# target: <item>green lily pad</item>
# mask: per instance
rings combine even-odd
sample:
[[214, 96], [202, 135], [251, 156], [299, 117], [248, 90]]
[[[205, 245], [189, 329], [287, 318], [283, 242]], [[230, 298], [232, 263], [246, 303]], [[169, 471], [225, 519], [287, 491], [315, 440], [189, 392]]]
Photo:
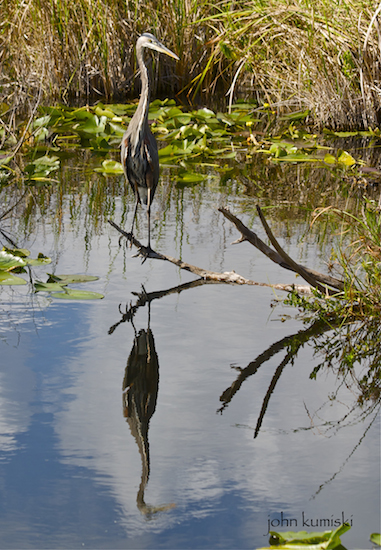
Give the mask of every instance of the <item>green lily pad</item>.
[[0, 253], [0, 270], [10, 270], [16, 267], [24, 266], [26, 265], [26, 261], [20, 257], [8, 252], [5, 250], [1, 250]]
[[97, 172], [99, 172], [107, 174], [113, 174], [117, 175], [119, 174], [123, 174], [123, 167], [121, 163], [113, 160], [104, 160], [102, 163], [102, 169], [101, 167], [93, 169]]
[[40, 253], [39, 253], [37, 258], [33, 259], [26, 259], [26, 261], [27, 265], [34, 266], [47, 265], [51, 263], [52, 262], [51, 258], [47, 257]]
[[272, 158], [272, 161], [277, 162], [290, 162], [294, 163], [305, 162], [316, 162], [320, 160], [320, 159], [311, 155], [296, 152], [291, 154], [281, 155], [278, 157]]
[[24, 285], [26, 284], [26, 280], [20, 277], [16, 276], [11, 273], [4, 271], [0, 271], [0, 285]]
[[35, 160], [30, 163], [25, 167], [25, 171], [29, 176], [30, 180], [43, 181], [51, 181], [48, 177], [50, 173], [59, 169], [60, 165], [60, 159], [56, 156], [51, 156], [45, 155]]
[[303, 111], [298, 111], [287, 114], [281, 117], [280, 118], [280, 119], [287, 120], [299, 120], [304, 119], [310, 114], [310, 110], [305, 110]]
[[344, 523], [335, 530], [320, 532], [308, 532], [304, 531], [296, 532], [280, 532], [270, 531], [270, 547], [262, 548], [257, 550], [271, 550], [275, 548], [282, 550], [333, 550], [336, 548], [342, 548], [341, 543], [340, 536], [350, 529], [350, 525], [345, 523]]
[[105, 297], [101, 294], [96, 292], [89, 291], [85, 291], [74, 289], [66, 289], [65, 287], [64, 292], [55, 292], [51, 294], [52, 297], [60, 299], [69, 300], [87, 300], [102, 299]]
[[95, 281], [99, 279], [99, 277], [95, 276], [75, 274], [74, 275], [66, 274], [57, 275], [48, 273], [49, 277], [48, 282], [53, 282], [58, 283], [62, 285], [66, 285], [72, 283], [82, 283]]
[[48, 292], [63, 291], [65, 286], [58, 283], [50, 282], [52, 283], [46, 282], [48, 283], [39, 282], [34, 283], [35, 291], [43, 291]]
[[191, 172], [187, 172], [178, 176], [178, 181], [179, 181], [187, 183], [192, 183], [199, 182], [205, 180], [207, 176], [204, 175], [199, 173]]
[[105, 116], [107, 118], [112, 119], [115, 117], [115, 113], [109, 108], [104, 107], [102, 104], [98, 104], [95, 108], [95, 114], [99, 117]]
[[121, 138], [124, 134], [126, 130], [126, 127], [116, 123], [116, 121], [114, 118], [114, 122], [109, 122], [109, 126], [111, 130], [114, 135]]
[[381, 534], [379, 533], [372, 533], [370, 537], [371, 542], [376, 545], [381, 546]]
[[97, 115], [93, 115], [86, 120], [84, 124], [81, 124], [73, 128], [80, 134], [84, 134], [84, 135], [88, 134], [92, 135], [93, 134], [99, 134], [104, 132], [107, 120], [107, 116], [101, 116], [100, 119]]
[[4, 246], [3, 250], [15, 256], [22, 258], [26, 258], [30, 255], [30, 251], [26, 249], [11, 248], [5, 247]]

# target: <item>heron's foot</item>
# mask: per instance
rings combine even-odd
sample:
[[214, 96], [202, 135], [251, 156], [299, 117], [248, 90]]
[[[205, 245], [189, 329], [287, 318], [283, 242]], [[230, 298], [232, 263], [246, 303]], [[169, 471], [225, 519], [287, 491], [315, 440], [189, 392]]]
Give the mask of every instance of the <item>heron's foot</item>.
[[141, 257], [142, 259], [142, 264], [149, 258], [157, 259], [159, 258], [163, 259], [163, 257], [158, 253], [153, 250], [149, 245], [145, 246], [141, 245], [138, 249], [136, 253], [132, 257], [136, 258], [137, 257]]
[[121, 247], [123, 242], [123, 239], [126, 239], [126, 246], [128, 246], [128, 243], [130, 248], [132, 247], [133, 239], [133, 234], [131, 233], [125, 233], [119, 237], [118, 243], [119, 247]]
[[142, 256], [142, 264], [150, 257], [154, 257], [155, 255], [155, 253], [149, 244], [146, 247], [142, 246], [139, 250], [139, 255]]
[[127, 233], [126, 238], [130, 248], [132, 248], [134, 237], [133, 231], [131, 229], [131, 231]]

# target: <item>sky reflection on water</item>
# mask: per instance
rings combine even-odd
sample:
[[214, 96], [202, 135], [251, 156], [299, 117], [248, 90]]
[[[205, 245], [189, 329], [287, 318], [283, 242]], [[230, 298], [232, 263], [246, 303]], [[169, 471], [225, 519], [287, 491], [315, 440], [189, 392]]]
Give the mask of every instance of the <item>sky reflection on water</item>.
[[[341, 521], [343, 515], [354, 524], [342, 541], [352, 548], [367, 548], [369, 534], [379, 529], [380, 428], [378, 417], [363, 437], [374, 416], [342, 428], [338, 421], [346, 415], [356, 399], [351, 388], [342, 387], [338, 399], [330, 400], [337, 377], [327, 371], [314, 381], [308, 378], [317, 361], [310, 344], [300, 349], [294, 363], [285, 367], [271, 397], [258, 435], [254, 440], [254, 431], [269, 384], [285, 353], [271, 357], [256, 373], [246, 379], [221, 414], [221, 394], [234, 383], [239, 372], [277, 341], [304, 328], [291, 308], [270, 308], [274, 294], [269, 288], [206, 285], [152, 301], [150, 308], [150, 325], [158, 358], [159, 379], [156, 407], [149, 423], [150, 476], [144, 492], [145, 504], [168, 510], [142, 514], [137, 502], [142, 473], [142, 458], [123, 412], [123, 381], [135, 334], [132, 324], [122, 321], [122, 312], [137, 299], [131, 292], [164, 290], [195, 278], [189, 274], [179, 273], [173, 266], [150, 260], [143, 265], [118, 246], [118, 235], [108, 226], [85, 243], [83, 228], [72, 228], [69, 213], [64, 211], [65, 230], [57, 240], [51, 232], [39, 230], [28, 245], [34, 253], [42, 251], [53, 256], [56, 273], [86, 272], [101, 278], [86, 288], [106, 294], [103, 301], [63, 303], [39, 296], [32, 298], [26, 288], [2, 291], [2, 317], [0, 415], [0, 479], [2, 498], [0, 504], [0, 548], [254, 548], [266, 544], [269, 527], [295, 519], [298, 529], [309, 529], [308, 522], [318, 520]], [[185, 261], [210, 269], [234, 270], [247, 277], [266, 282], [294, 282], [295, 276], [274, 266], [246, 243], [231, 248], [230, 244], [238, 235], [211, 208], [220, 198], [209, 194], [195, 212], [192, 191], [186, 190], [182, 224], [184, 236], [180, 244], [176, 206], [170, 207], [165, 225], [153, 230], [153, 243], [160, 233], [158, 249], [174, 256], [180, 250]], [[137, 332], [148, 329], [148, 306], [138, 309], [133, 321]], [[303, 250], [305, 264], [319, 268], [319, 252], [310, 245]], [[294, 242], [305, 230], [303, 223], [294, 223]], [[137, 228], [145, 234], [144, 215]], [[297, 257], [297, 248], [289, 245], [288, 252]], [[288, 314], [291, 318], [281, 323], [281, 317]], [[239, 207], [238, 198], [231, 203]]]

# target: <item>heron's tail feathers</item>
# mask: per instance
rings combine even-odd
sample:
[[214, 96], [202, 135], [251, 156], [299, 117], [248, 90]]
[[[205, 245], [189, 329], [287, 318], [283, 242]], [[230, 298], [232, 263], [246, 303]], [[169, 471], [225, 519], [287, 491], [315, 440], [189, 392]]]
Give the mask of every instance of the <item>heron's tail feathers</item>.
[[147, 205], [148, 199], [148, 189], [145, 187], [140, 187], [138, 186], [137, 188], [140, 201], [142, 203], [145, 205]]

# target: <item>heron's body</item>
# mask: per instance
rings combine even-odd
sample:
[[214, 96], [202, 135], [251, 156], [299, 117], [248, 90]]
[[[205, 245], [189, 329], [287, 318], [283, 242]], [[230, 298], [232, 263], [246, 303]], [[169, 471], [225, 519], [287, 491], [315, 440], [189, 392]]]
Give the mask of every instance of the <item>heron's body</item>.
[[135, 195], [136, 201], [131, 233], [132, 234], [138, 205], [142, 203], [147, 205], [148, 227], [148, 250], [150, 247], [150, 210], [159, 178], [159, 159], [156, 141], [149, 128], [148, 119], [148, 113], [150, 98], [150, 84], [148, 70], [143, 57], [143, 48], [150, 48], [178, 59], [176, 55], [159, 42], [154, 36], [145, 32], [137, 41], [136, 52], [138, 64], [141, 74], [142, 88], [138, 106], [122, 139], [121, 148], [121, 159], [125, 175]]

